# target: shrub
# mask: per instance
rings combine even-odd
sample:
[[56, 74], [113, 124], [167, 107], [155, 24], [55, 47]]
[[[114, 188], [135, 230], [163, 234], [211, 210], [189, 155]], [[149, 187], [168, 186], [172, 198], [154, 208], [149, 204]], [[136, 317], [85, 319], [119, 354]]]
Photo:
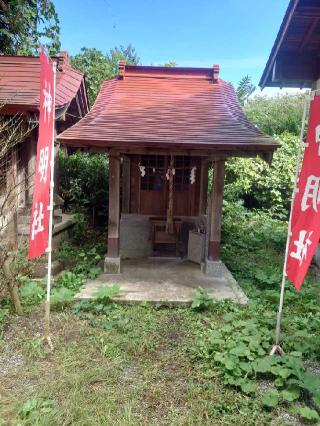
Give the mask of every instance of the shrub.
[[298, 136], [300, 132], [302, 118], [304, 105], [304, 94], [296, 94], [292, 95], [286, 94], [281, 94], [276, 96], [270, 97], [258, 95], [251, 97], [246, 104], [244, 110], [249, 119], [263, 131], [271, 136], [275, 135], [279, 135], [283, 133], [288, 132], [294, 135]]
[[298, 138], [292, 134], [284, 133], [278, 138], [282, 146], [275, 152], [271, 166], [258, 157], [254, 159], [238, 158], [231, 159], [227, 162], [226, 171], [225, 199], [230, 201], [239, 200], [243, 200], [245, 207], [252, 208], [260, 208], [270, 212], [276, 217], [283, 218], [287, 216], [290, 206], [296, 159], [296, 152], [298, 145]]
[[66, 210], [73, 212], [82, 212], [90, 215], [92, 224], [105, 224], [107, 219], [108, 203], [108, 161], [106, 155], [84, 153], [79, 151], [69, 156], [61, 151], [59, 153], [59, 176], [60, 180], [59, 185], [60, 196], [64, 199]]

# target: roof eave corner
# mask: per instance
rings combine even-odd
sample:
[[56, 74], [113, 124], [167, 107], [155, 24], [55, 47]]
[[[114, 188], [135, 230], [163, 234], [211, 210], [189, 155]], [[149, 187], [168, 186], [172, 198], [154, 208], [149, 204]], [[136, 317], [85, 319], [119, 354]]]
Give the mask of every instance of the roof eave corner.
[[118, 64], [118, 75], [119, 79], [120, 79], [124, 80], [125, 76], [126, 65], [126, 61], [124, 60], [120, 60]]
[[220, 68], [219, 64], [214, 64], [213, 67], [213, 83], [217, 83], [219, 79], [219, 74]]

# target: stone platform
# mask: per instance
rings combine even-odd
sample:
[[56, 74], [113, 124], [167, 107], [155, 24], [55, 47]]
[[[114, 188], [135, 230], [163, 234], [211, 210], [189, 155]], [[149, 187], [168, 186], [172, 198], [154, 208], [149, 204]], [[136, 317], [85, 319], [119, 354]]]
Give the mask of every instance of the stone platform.
[[119, 302], [128, 303], [138, 303], [142, 302], [157, 303], [172, 305], [187, 305], [191, 303], [191, 296], [199, 286], [200, 287], [207, 289], [214, 300], [218, 300], [229, 299], [236, 303], [243, 304], [247, 304], [247, 298], [231, 274], [225, 266], [224, 273], [219, 277], [210, 277], [201, 272], [199, 265], [189, 261], [175, 258], [150, 258], [148, 259], [121, 260], [121, 274], [102, 274], [94, 280], [88, 281], [81, 291], [75, 297], [79, 299], [89, 299], [94, 297], [96, 291], [99, 286], [110, 286], [114, 284], [118, 284], [121, 290], [120, 295], [116, 298]]

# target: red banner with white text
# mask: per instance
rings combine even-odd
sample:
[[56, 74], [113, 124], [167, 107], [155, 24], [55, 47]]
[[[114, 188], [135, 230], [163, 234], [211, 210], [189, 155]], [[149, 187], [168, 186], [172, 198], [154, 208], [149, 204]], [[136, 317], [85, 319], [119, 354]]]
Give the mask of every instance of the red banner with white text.
[[40, 104], [39, 121], [36, 165], [34, 190], [32, 212], [30, 227], [29, 250], [28, 258], [32, 259], [44, 253], [48, 247], [49, 216], [50, 192], [50, 165], [53, 153], [54, 117], [55, 110], [54, 99], [54, 76], [52, 62], [41, 49], [40, 56]]
[[311, 102], [310, 109], [309, 125], [307, 134], [305, 151], [293, 205], [289, 246], [287, 257], [286, 272], [288, 278], [298, 290], [300, 289], [313, 257], [318, 245], [320, 236], [320, 96], [315, 96]]

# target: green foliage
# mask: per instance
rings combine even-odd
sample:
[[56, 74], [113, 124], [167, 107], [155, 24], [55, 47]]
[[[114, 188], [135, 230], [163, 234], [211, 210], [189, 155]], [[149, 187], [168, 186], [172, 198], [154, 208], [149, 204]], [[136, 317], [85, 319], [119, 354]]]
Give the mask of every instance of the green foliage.
[[77, 292], [81, 287], [84, 283], [84, 277], [73, 272], [69, 271], [62, 271], [62, 272], [57, 282], [58, 286], [64, 288], [68, 289], [74, 292]]
[[261, 130], [279, 140], [281, 146], [274, 155], [271, 166], [259, 158], [254, 159], [238, 158], [228, 160], [226, 170], [225, 198], [230, 201], [241, 200], [247, 208], [256, 208], [268, 210], [275, 216], [281, 218], [287, 217], [290, 205], [297, 151], [304, 105], [304, 95], [278, 95], [273, 97], [261, 96], [254, 96], [245, 101], [252, 89], [250, 80], [246, 76], [236, 90], [241, 103], [244, 104], [244, 110], [249, 120]]
[[270, 349], [273, 343], [276, 312], [279, 299], [279, 287], [281, 276], [282, 258], [286, 236], [286, 224], [269, 216], [266, 212], [246, 210], [242, 205], [225, 202], [224, 207], [223, 240], [223, 258], [239, 282], [246, 290], [251, 299], [245, 309], [229, 303], [216, 305], [216, 311], [220, 309], [224, 314], [218, 328], [216, 323], [208, 324], [206, 333], [201, 329], [198, 353], [208, 364], [207, 368], [218, 368], [225, 384], [239, 388], [244, 393], [255, 393], [261, 379], [270, 383], [270, 388], [262, 394], [261, 401], [265, 406], [272, 408], [279, 404], [291, 404], [308, 396], [316, 407], [320, 407], [320, 375], [306, 370], [303, 362], [305, 358], [320, 358], [320, 331], [319, 293], [316, 286], [312, 285], [311, 276], [307, 279], [300, 293], [296, 293], [291, 285], [286, 289], [285, 306], [282, 323], [282, 347], [287, 355], [281, 357], [269, 356]]
[[270, 407], [275, 407], [278, 405], [279, 399], [279, 394], [277, 390], [273, 389], [269, 389], [263, 394], [262, 398], [262, 402], [265, 406]]
[[111, 49], [108, 54], [104, 54], [100, 51], [94, 48], [89, 48], [83, 47], [80, 52], [72, 58], [72, 66], [84, 73], [86, 80], [90, 105], [93, 105], [102, 84], [104, 80], [115, 76], [118, 72], [118, 64], [119, 60], [125, 60], [128, 65], [137, 65], [139, 62], [139, 58], [137, 55], [133, 46], [130, 44], [126, 47], [122, 46]]
[[300, 133], [304, 104], [305, 94], [296, 94], [292, 95], [286, 94], [281, 94], [272, 97], [264, 96], [255, 96], [249, 99], [244, 108], [247, 117], [265, 133], [271, 136], [287, 133], [298, 136]]
[[92, 224], [95, 226], [96, 222], [104, 224], [107, 218], [108, 202], [108, 161], [105, 155], [99, 154], [92, 154], [84, 153], [79, 151], [69, 156], [60, 151], [59, 154], [59, 164], [60, 170], [59, 174], [60, 180], [59, 184], [60, 196], [64, 199], [66, 209], [73, 212], [83, 212], [90, 215]]
[[307, 390], [316, 403], [320, 397], [320, 375], [303, 371], [302, 352], [298, 352], [294, 341], [288, 346], [284, 345], [287, 354], [281, 357], [269, 356], [270, 348], [273, 342], [275, 313], [262, 304], [255, 302], [250, 302], [246, 310], [233, 306], [223, 317], [223, 324], [218, 328], [213, 325], [205, 340], [201, 340], [199, 347], [204, 359], [210, 360], [213, 366], [218, 365], [225, 384], [238, 387], [245, 393], [255, 393], [257, 388], [256, 379], [267, 379], [272, 382], [277, 389], [269, 389], [262, 397], [263, 404], [269, 407], [275, 407], [279, 401], [289, 403], [299, 398], [302, 390]]
[[196, 290], [196, 292], [191, 296], [192, 301], [191, 308], [198, 311], [203, 311], [209, 309], [213, 306], [213, 301], [208, 291], [200, 287]]
[[39, 46], [40, 41], [48, 50], [49, 54], [53, 55], [58, 53], [60, 49], [59, 33], [60, 33], [59, 21], [53, 1], [47, 0], [7, 0], [0, 2], [0, 54], [9, 55], [27, 55], [38, 54]]
[[106, 57], [110, 65], [111, 71], [111, 75], [113, 76], [117, 75], [118, 71], [118, 64], [120, 60], [125, 60], [127, 65], [139, 65], [140, 59], [137, 54], [135, 49], [130, 43], [127, 47], [122, 45], [113, 48], [107, 53]]
[[287, 216], [290, 206], [295, 167], [296, 159], [296, 152], [298, 145], [298, 137], [285, 133], [280, 136], [281, 146], [274, 155], [272, 163], [270, 166], [260, 158], [251, 159], [241, 158], [235, 158], [227, 161], [226, 172], [225, 199], [230, 201], [239, 200], [243, 200], [245, 206], [249, 208], [259, 208], [270, 212], [275, 216], [281, 218]]
[[316, 421], [320, 419], [319, 415], [316, 410], [310, 408], [306, 406], [300, 408], [299, 411], [300, 416], [304, 419], [311, 422]]
[[177, 66], [177, 63], [174, 61], [167, 61], [169, 62], [165, 62], [164, 64], [160, 64], [157, 66], [164, 66], [162, 67], [172, 68]]
[[56, 304], [62, 304], [71, 302], [74, 298], [74, 293], [71, 289], [64, 287], [60, 287], [58, 288], [54, 288], [51, 295], [51, 303]]
[[115, 284], [111, 286], [100, 286], [96, 291], [93, 299], [78, 302], [74, 304], [72, 308], [73, 314], [78, 316], [83, 319], [87, 319], [93, 327], [100, 327], [109, 330], [116, 327], [122, 327], [129, 321], [118, 314], [114, 314], [113, 312], [116, 306], [114, 298], [119, 295], [120, 291], [119, 285]]
[[74, 246], [67, 242], [62, 242], [59, 252], [59, 256], [60, 260], [67, 264], [70, 269], [62, 272], [54, 284], [53, 301], [60, 302], [66, 302], [71, 301], [73, 296], [77, 293], [84, 284], [87, 279], [93, 279], [97, 277], [101, 271], [101, 269], [98, 265], [101, 260], [101, 256], [98, 251], [96, 246], [85, 248], [81, 248]]
[[256, 88], [255, 87], [252, 83], [251, 77], [247, 75], [246, 74], [240, 81], [237, 88], [236, 87], [236, 92], [239, 102], [243, 107], [246, 103], [250, 95], [254, 92]]
[[40, 283], [33, 281], [29, 280], [25, 280], [24, 284], [21, 286], [19, 290], [21, 297], [23, 305], [27, 306], [31, 306], [39, 303], [44, 299], [45, 295], [45, 291], [43, 287]]
[[198, 348], [195, 356], [200, 358], [207, 375], [217, 373], [221, 376], [225, 384], [238, 389], [245, 394], [259, 393], [260, 381], [268, 384], [268, 390], [261, 393], [261, 403], [270, 410], [278, 405], [293, 406], [298, 402], [312, 403], [314, 407], [320, 408], [320, 374], [305, 370], [305, 359], [320, 359], [320, 315], [319, 308], [320, 298], [318, 287], [313, 281], [312, 276], [308, 277], [301, 291], [297, 294], [290, 283], [286, 290], [282, 323], [282, 347], [285, 352], [284, 356], [269, 356], [270, 350], [274, 342], [274, 333], [277, 309], [279, 301], [279, 288], [281, 277], [282, 259], [286, 237], [286, 224], [279, 220], [271, 218], [267, 212], [247, 210], [239, 203], [224, 202], [223, 243], [222, 258], [250, 297], [247, 307], [243, 308], [226, 302], [216, 304], [212, 312], [220, 312], [223, 316], [218, 321], [206, 319], [205, 325], [201, 325], [198, 334]]
[[53, 401], [46, 398], [37, 398], [33, 397], [20, 404], [17, 409], [20, 420], [25, 420], [25, 424], [33, 425], [38, 424], [43, 421], [45, 416], [54, 412], [54, 406]]
[[90, 105], [93, 105], [97, 95], [104, 80], [112, 76], [110, 65], [105, 55], [100, 51], [94, 48], [89, 48], [83, 47], [80, 51], [80, 53], [71, 58], [71, 62], [73, 67], [79, 70], [85, 74], [86, 83], [88, 92], [88, 96]]

